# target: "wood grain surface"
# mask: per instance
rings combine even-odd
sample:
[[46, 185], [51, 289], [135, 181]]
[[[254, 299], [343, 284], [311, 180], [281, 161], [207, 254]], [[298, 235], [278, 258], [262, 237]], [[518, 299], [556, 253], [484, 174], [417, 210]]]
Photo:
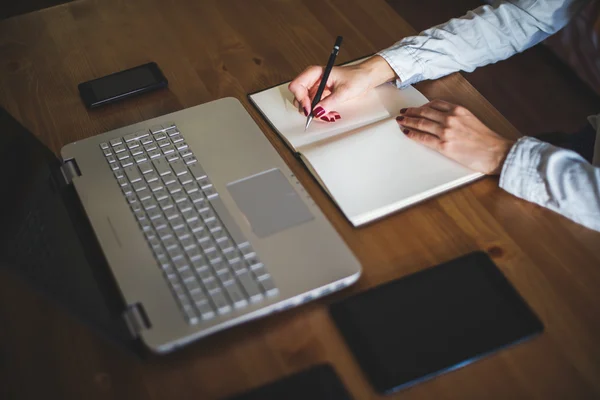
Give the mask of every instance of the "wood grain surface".
[[[254, 387], [318, 363], [331, 363], [355, 399], [468, 399], [497, 398], [580, 399], [600, 396], [600, 236], [550, 211], [518, 199], [498, 188], [498, 178], [489, 177], [359, 229], [354, 229], [246, 100], [246, 94], [293, 78], [309, 64], [325, 64], [336, 35], [344, 35], [344, 44], [337, 61], [341, 63], [376, 52], [415, 31], [383, 0], [83, 0], [0, 21], [0, 103], [56, 153], [66, 143], [226, 96], [238, 97], [362, 263], [365, 272], [357, 284], [344, 291], [309, 304], [220, 333], [167, 356], [139, 361], [121, 352], [5, 272], [0, 273], [0, 399], [216, 399]], [[546, 332], [536, 338], [391, 396], [378, 396], [372, 389], [328, 315], [327, 303], [475, 250], [486, 250], [544, 323]], [[88, 112], [79, 99], [76, 84], [150, 61], [156, 61], [170, 81], [168, 89]], [[520, 135], [490, 104], [457, 73], [437, 81], [416, 85], [428, 98], [441, 98], [466, 106], [497, 132], [512, 138]]]

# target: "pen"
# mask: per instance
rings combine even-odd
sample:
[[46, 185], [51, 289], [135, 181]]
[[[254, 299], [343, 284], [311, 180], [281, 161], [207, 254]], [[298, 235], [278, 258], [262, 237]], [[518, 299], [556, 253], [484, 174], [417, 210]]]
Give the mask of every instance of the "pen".
[[314, 107], [320, 102], [322, 94], [327, 82], [330, 73], [333, 67], [337, 55], [343, 39], [341, 36], [338, 36], [335, 42], [333, 49], [331, 53], [322, 78], [321, 82], [319, 86], [315, 97], [311, 105], [311, 109], [310, 113], [307, 117], [307, 121], [305, 127], [305, 131], [307, 130], [314, 116], [313, 111]]

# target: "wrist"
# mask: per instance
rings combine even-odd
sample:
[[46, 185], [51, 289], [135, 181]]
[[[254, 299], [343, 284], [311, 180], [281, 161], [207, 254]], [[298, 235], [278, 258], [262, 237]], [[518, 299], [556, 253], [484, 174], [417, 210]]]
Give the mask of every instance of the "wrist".
[[370, 89], [378, 86], [386, 82], [392, 81], [397, 78], [395, 72], [383, 57], [377, 55], [372, 57], [358, 65], [358, 68], [365, 73], [369, 82]]
[[501, 172], [508, 155], [510, 152], [516, 141], [507, 139], [502, 139], [500, 143], [496, 152], [496, 156], [497, 162], [496, 168], [490, 173], [494, 175], [499, 175]]

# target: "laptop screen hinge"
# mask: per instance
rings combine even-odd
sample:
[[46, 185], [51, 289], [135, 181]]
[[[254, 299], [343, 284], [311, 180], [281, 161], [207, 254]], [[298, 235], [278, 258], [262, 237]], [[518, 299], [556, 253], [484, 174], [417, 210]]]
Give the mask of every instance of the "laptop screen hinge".
[[79, 168], [75, 159], [71, 159], [65, 161], [61, 168], [62, 175], [65, 180], [66, 184], [71, 184], [73, 178], [77, 176], [81, 176]]
[[146, 314], [141, 303], [135, 303], [137, 304], [130, 305], [125, 311], [123, 315], [128, 328], [132, 336], [135, 338], [139, 337], [139, 336], [142, 331], [150, 329], [150, 324]]

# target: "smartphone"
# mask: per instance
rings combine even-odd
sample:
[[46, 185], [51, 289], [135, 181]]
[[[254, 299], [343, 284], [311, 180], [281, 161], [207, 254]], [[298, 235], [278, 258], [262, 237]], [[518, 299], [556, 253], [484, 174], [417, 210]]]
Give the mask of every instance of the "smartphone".
[[329, 364], [317, 364], [299, 372], [292, 374], [242, 393], [227, 398], [224, 400], [352, 400], [352, 397], [347, 390], [332, 366]]
[[169, 83], [155, 62], [151, 62], [146, 64], [118, 72], [96, 79], [79, 84], [78, 88], [82, 99], [87, 108], [95, 108], [105, 104], [111, 103], [143, 93], [166, 87]]

